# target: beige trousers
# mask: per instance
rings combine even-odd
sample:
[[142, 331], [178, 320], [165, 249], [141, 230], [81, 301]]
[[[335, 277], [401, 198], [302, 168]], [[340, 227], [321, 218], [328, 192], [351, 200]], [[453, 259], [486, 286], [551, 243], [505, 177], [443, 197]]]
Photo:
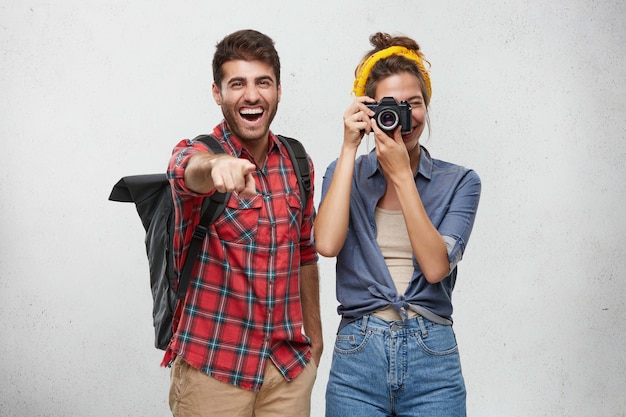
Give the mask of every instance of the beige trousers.
[[170, 408], [174, 417], [211, 417], [215, 416], [244, 417], [267, 417], [271, 416], [310, 417], [311, 392], [317, 375], [317, 364], [312, 360], [298, 377], [288, 383], [270, 359], [267, 363], [263, 384], [259, 392], [247, 391], [226, 383], [221, 382], [192, 367], [178, 356], [172, 365], [169, 400]]

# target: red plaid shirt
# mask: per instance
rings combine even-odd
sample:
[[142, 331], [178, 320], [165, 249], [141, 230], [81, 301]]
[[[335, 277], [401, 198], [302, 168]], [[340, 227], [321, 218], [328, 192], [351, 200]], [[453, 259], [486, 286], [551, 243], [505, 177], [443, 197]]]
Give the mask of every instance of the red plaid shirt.
[[[270, 145], [265, 166], [253, 172], [258, 195], [250, 199], [241, 199], [233, 192], [224, 212], [208, 230], [182, 309], [180, 303], [174, 322], [175, 334], [165, 355], [164, 364], [178, 354], [192, 366], [219, 380], [247, 390], [258, 391], [261, 387], [266, 362], [270, 357], [288, 381], [293, 379], [303, 370], [310, 358], [309, 340], [302, 332], [302, 314], [299, 293], [299, 266], [317, 262], [318, 257], [312, 241], [312, 229], [314, 214], [313, 191], [305, 205], [301, 205], [298, 182], [286, 148], [270, 133]], [[199, 217], [203, 197], [186, 188], [183, 177], [185, 168], [192, 154], [208, 151], [202, 142], [183, 140], [175, 147], [168, 168], [168, 176], [172, 185], [176, 209], [176, 232], [174, 240], [174, 254], [176, 265], [180, 269]], [[212, 134], [219, 139], [227, 152], [252, 161], [251, 156], [221, 122]], [[309, 159], [311, 174], [313, 183], [313, 165]]]

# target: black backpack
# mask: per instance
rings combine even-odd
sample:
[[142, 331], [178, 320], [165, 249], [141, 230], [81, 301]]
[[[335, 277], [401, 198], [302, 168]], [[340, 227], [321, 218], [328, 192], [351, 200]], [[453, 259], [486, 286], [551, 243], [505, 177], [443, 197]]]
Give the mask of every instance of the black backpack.
[[[127, 176], [120, 179], [112, 190], [108, 200], [122, 202], [134, 202], [146, 233], [145, 241], [150, 273], [150, 280], [153, 302], [153, 321], [155, 332], [155, 347], [162, 350], [166, 349], [172, 337], [172, 320], [179, 300], [184, 300], [198, 255], [209, 226], [217, 219], [224, 209], [231, 194], [216, 192], [203, 200], [200, 222], [196, 228], [180, 276], [175, 272], [173, 255], [174, 215], [174, 203], [169, 182], [165, 173], [155, 174]], [[299, 184], [301, 199], [306, 205], [311, 188], [311, 180], [307, 155], [303, 146], [297, 139], [276, 135], [288, 151]], [[213, 135], [201, 135], [193, 139], [204, 142], [214, 153], [226, 153], [219, 142]]]

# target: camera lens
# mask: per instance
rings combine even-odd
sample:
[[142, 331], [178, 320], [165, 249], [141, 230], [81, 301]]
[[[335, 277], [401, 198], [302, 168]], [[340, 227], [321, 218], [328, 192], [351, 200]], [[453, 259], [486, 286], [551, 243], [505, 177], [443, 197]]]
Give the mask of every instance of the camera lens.
[[385, 109], [380, 112], [377, 118], [377, 122], [379, 127], [383, 130], [391, 131], [398, 125], [399, 119], [398, 114], [394, 111], [389, 109]]

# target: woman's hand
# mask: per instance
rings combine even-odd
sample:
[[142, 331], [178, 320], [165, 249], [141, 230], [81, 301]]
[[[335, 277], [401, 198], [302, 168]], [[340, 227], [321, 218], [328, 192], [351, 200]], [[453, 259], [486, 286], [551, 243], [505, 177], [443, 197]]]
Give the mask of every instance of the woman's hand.
[[377, 158], [383, 171], [388, 179], [394, 182], [400, 179], [399, 176], [405, 175], [408, 179], [412, 180], [413, 175], [411, 170], [409, 153], [403, 140], [399, 127], [389, 134], [378, 127], [375, 120], [371, 118], [371, 128], [375, 135], [375, 141]]
[[314, 228], [316, 247], [319, 254], [326, 257], [333, 257], [337, 255], [344, 245], [348, 228], [350, 202], [353, 174], [357, 149], [361, 142], [363, 135], [371, 131], [370, 122], [374, 112], [367, 107], [365, 103], [376, 102], [368, 97], [357, 97], [344, 112], [344, 141], [333, 173], [331, 182], [318, 210]]
[[364, 135], [371, 132], [371, 125], [370, 121], [372, 116], [374, 115], [374, 111], [370, 110], [365, 103], [374, 103], [375, 100], [366, 96], [362, 96], [354, 99], [354, 100], [346, 110], [343, 117], [344, 123], [344, 144], [351, 147], [358, 148]]

